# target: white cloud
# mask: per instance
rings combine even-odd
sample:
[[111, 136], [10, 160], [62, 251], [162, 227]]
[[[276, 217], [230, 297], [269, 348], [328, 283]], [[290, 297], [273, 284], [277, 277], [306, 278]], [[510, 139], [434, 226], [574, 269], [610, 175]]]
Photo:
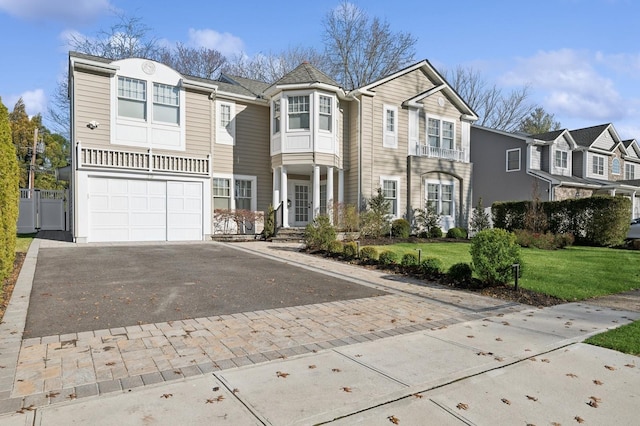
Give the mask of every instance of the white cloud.
[[109, 0], [76, 0], [72, 1], [66, 0], [0, 0], [0, 11], [3, 11], [13, 16], [25, 19], [38, 21], [49, 20], [59, 21], [66, 24], [75, 24], [84, 23], [114, 9]]
[[36, 90], [26, 91], [17, 95], [8, 95], [5, 102], [3, 98], [3, 102], [8, 109], [12, 111], [17, 101], [22, 98], [25, 105], [26, 111], [29, 116], [33, 116], [37, 114], [42, 114], [43, 116], [47, 109], [47, 99], [43, 89], [34, 89]]
[[595, 57], [596, 61], [602, 66], [613, 70], [619, 73], [627, 75], [636, 78], [640, 77], [640, 54], [633, 54], [623, 53], [609, 54], [602, 52], [596, 52]]
[[542, 51], [531, 57], [518, 59], [516, 68], [504, 75], [504, 83], [518, 85], [528, 84], [534, 92], [541, 96], [546, 110], [557, 115], [589, 120], [593, 120], [594, 124], [613, 121], [624, 118], [630, 113], [628, 103], [621, 96], [613, 81], [596, 68], [598, 61], [598, 56], [587, 51], [579, 51], [567, 49], [552, 51]]
[[231, 57], [242, 53], [244, 47], [244, 43], [240, 38], [229, 33], [220, 33], [214, 30], [208, 29], [199, 30], [190, 28], [188, 32], [189, 39], [187, 43], [188, 45], [196, 47], [202, 47], [217, 50], [227, 57]]

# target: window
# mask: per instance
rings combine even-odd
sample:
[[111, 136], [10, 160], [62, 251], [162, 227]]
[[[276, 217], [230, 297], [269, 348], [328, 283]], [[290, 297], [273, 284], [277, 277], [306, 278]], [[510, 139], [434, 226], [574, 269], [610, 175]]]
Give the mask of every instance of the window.
[[633, 164], [625, 164], [625, 180], [631, 180], [635, 179], [635, 165]]
[[453, 183], [444, 183], [440, 182], [438, 183], [427, 183], [427, 203], [431, 209], [433, 209], [437, 214], [445, 216], [454, 216], [454, 187]]
[[230, 178], [213, 178], [213, 191], [214, 209], [231, 209], [230, 196]]
[[154, 83], [153, 104], [153, 120], [156, 121], [175, 124], [179, 124], [179, 91], [178, 87], [158, 83]]
[[592, 169], [592, 173], [598, 175], [604, 175], [604, 157], [594, 155], [592, 158], [593, 158]]
[[441, 120], [433, 118], [428, 118], [427, 123], [427, 139], [428, 146], [453, 150], [454, 148], [454, 124], [453, 122]]
[[231, 106], [228, 104], [221, 104], [220, 107], [220, 127], [224, 128], [229, 129], [231, 122]]
[[332, 98], [327, 96], [319, 95], [319, 129], [321, 130], [332, 131]]
[[288, 129], [303, 129], [308, 130], [310, 125], [309, 120], [309, 95], [305, 96], [292, 96], [288, 98]]
[[146, 82], [141, 80], [124, 77], [118, 77], [118, 116], [146, 120]]
[[223, 101], [216, 101], [216, 143], [218, 144], [235, 145], [235, 126], [234, 122], [235, 110], [235, 103]]
[[397, 134], [398, 130], [397, 115], [397, 108], [392, 106], [385, 105], [384, 108], [383, 122], [384, 128], [383, 147], [392, 148], [397, 148]]
[[320, 186], [320, 201], [320, 212], [318, 212], [322, 215], [326, 215], [328, 213], [327, 204], [327, 184], [325, 183], [321, 183]]
[[238, 209], [248, 210], [252, 210], [252, 180], [245, 180], [239, 179], [235, 181], [235, 208]]
[[568, 168], [568, 152], [563, 150], [555, 150], [555, 167], [564, 169]]
[[520, 171], [520, 148], [516, 149], [506, 150], [506, 172], [513, 171]]
[[620, 160], [617, 158], [613, 158], [612, 163], [612, 168], [611, 170], [612, 174], [620, 175]]
[[280, 100], [277, 100], [273, 102], [273, 133], [275, 134], [280, 132], [280, 120], [281, 115], [280, 110]]
[[397, 200], [397, 180], [382, 180], [382, 193], [384, 197], [389, 203], [389, 214], [397, 217], [397, 209], [398, 205]]

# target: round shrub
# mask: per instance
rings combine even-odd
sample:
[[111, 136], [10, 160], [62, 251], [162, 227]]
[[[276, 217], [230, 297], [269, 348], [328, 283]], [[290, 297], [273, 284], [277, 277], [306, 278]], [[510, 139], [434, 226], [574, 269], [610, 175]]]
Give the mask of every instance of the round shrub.
[[358, 248], [356, 242], [352, 241], [349, 242], [345, 243], [343, 246], [343, 250], [344, 256], [348, 259], [352, 259], [358, 256]]
[[326, 215], [320, 215], [315, 218], [313, 222], [308, 224], [305, 229], [304, 237], [307, 248], [313, 250], [328, 250], [329, 244], [332, 241], [336, 240], [336, 233], [335, 229], [331, 223], [330, 218]]
[[393, 221], [392, 224], [392, 228], [391, 232], [394, 237], [405, 239], [409, 237], [410, 233], [410, 226], [409, 222], [405, 219], [400, 218]]
[[335, 240], [330, 242], [328, 246], [328, 250], [329, 254], [333, 256], [338, 256], [344, 253], [343, 243], [341, 241]]
[[421, 261], [420, 268], [421, 272], [427, 276], [432, 277], [437, 276], [441, 274], [443, 269], [443, 263], [439, 258], [435, 257], [428, 257]]
[[376, 248], [371, 246], [366, 246], [361, 248], [360, 253], [360, 257], [362, 260], [369, 261], [377, 261], [378, 259], [378, 252]]
[[447, 232], [447, 238], [460, 239], [466, 239], [468, 234], [466, 229], [458, 227], [450, 228]]
[[428, 234], [429, 238], [442, 238], [443, 234], [443, 232], [441, 228], [436, 226], [430, 229]]
[[516, 263], [522, 264], [520, 249], [514, 234], [499, 228], [495, 228], [481, 231], [475, 235], [471, 241], [470, 253], [472, 258], [473, 269], [483, 282], [490, 285], [501, 284], [509, 282], [512, 277], [512, 265]]
[[411, 267], [419, 265], [418, 261], [418, 257], [416, 253], [405, 253], [402, 258], [401, 261], [401, 266], [406, 267]]
[[472, 270], [471, 266], [467, 263], [456, 263], [450, 267], [447, 275], [452, 282], [457, 283], [467, 282], [471, 280], [472, 276]]
[[386, 250], [385, 250], [380, 253], [378, 260], [381, 265], [387, 266], [397, 264], [398, 260], [398, 256], [394, 251]]

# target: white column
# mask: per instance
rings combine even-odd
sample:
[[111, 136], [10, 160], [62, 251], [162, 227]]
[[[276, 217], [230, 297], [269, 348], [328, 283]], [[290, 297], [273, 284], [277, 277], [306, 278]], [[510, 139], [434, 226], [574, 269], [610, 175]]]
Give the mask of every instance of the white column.
[[326, 211], [332, 225], [334, 220], [333, 215], [333, 195], [334, 191], [333, 180], [333, 167], [327, 167], [326, 190], [327, 191], [326, 198]]
[[313, 190], [312, 213], [312, 219], [315, 219], [319, 212], [320, 208], [320, 167], [314, 164], [313, 169]]
[[273, 209], [277, 208], [280, 202], [280, 190], [281, 174], [280, 167], [273, 168], [273, 183], [272, 202]]
[[281, 168], [281, 176], [280, 181], [281, 185], [280, 188], [281, 200], [283, 204], [283, 222], [282, 227], [289, 227], [288, 216], [288, 207], [287, 202], [288, 196], [287, 191], [287, 170], [283, 165]]
[[344, 173], [343, 169], [339, 169], [338, 172], [338, 202], [340, 205], [344, 204]]

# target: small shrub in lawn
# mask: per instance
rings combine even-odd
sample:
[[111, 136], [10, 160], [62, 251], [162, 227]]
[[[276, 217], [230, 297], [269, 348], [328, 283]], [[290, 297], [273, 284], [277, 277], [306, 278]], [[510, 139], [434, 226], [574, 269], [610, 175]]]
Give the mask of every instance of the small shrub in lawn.
[[328, 251], [330, 255], [336, 257], [343, 254], [344, 250], [342, 241], [334, 240], [329, 243], [328, 247]]
[[419, 264], [418, 259], [418, 257], [416, 253], [405, 253], [402, 258], [401, 261], [401, 266], [406, 267], [413, 267], [418, 265]]
[[365, 261], [377, 261], [378, 259], [378, 252], [376, 248], [370, 246], [366, 246], [361, 248], [360, 253], [360, 258]]
[[314, 250], [328, 250], [329, 242], [336, 240], [336, 231], [330, 221], [329, 217], [325, 215], [320, 215], [315, 218], [313, 222], [308, 224], [305, 229], [304, 237], [307, 248]]
[[410, 234], [410, 226], [409, 222], [405, 219], [400, 218], [393, 221], [392, 224], [392, 228], [391, 232], [393, 237], [404, 239], [408, 238]]
[[443, 232], [441, 228], [437, 227], [434, 227], [430, 229], [428, 233], [429, 238], [442, 238], [443, 234]]
[[443, 267], [443, 263], [439, 258], [435, 257], [428, 257], [421, 261], [420, 268], [421, 272], [427, 276], [432, 277], [438, 276], [442, 273]]
[[450, 228], [447, 232], [447, 238], [458, 239], [466, 239], [468, 234], [466, 229], [458, 227]]
[[447, 272], [448, 277], [452, 282], [457, 283], [462, 283], [470, 281], [472, 277], [472, 270], [471, 266], [467, 263], [456, 263], [450, 267], [448, 273]]
[[555, 234], [556, 247], [561, 248], [569, 247], [573, 245], [575, 238], [573, 234], [568, 232], [566, 233]]
[[470, 253], [472, 258], [473, 269], [484, 283], [491, 285], [507, 283], [512, 279], [512, 265], [516, 263], [522, 264], [520, 248], [516, 241], [516, 237], [514, 234], [499, 228], [494, 228], [481, 231], [475, 235], [471, 241]]
[[343, 245], [343, 250], [344, 256], [348, 259], [352, 259], [356, 257], [357, 257], [358, 253], [356, 252], [358, 251], [356, 242], [352, 241], [348, 242]]
[[516, 238], [516, 242], [522, 247], [532, 247], [545, 250], [553, 250], [572, 245], [574, 241], [573, 234], [569, 233], [553, 234], [551, 232], [543, 233], [538, 233], [527, 230], [521, 230], [519, 229], [514, 231]]
[[380, 253], [378, 260], [379, 264], [386, 266], [397, 264], [398, 260], [398, 256], [394, 251], [386, 250], [385, 250]]

